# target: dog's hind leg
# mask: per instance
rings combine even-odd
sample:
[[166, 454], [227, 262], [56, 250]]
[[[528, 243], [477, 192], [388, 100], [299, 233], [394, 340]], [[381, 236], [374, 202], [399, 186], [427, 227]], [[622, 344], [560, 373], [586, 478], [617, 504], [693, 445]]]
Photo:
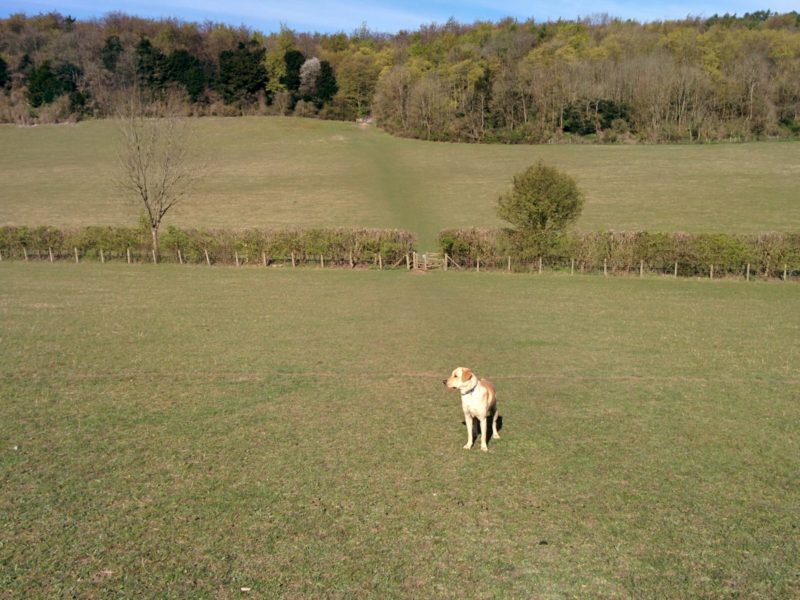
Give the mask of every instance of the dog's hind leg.
[[492, 429], [493, 427], [492, 439], [500, 439], [499, 432], [498, 434], [497, 426], [499, 411], [495, 408], [492, 421]]

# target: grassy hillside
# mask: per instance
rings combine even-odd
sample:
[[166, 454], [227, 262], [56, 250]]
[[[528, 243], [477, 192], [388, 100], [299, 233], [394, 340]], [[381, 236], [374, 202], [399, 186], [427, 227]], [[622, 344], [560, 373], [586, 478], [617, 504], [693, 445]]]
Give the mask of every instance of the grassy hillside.
[[[243, 586], [259, 597], [467, 598], [723, 598], [796, 598], [800, 593], [796, 479], [800, 467], [799, 296], [795, 285], [445, 273], [417, 276], [402, 272], [235, 269], [165, 266], [23, 264], [0, 262], [0, 327], [4, 349], [0, 357], [0, 587], [8, 597], [240, 597]], [[457, 394], [445, 392], [440, 380], [459, 363], [495, 380], [504, 427], [488, 453], [461, 450], [465, 435]]]
[[[742, 232], [797, 229], [800, 219], [800, 200], [795, 189], [800, 176], [800, 143], [769, 143], [690, 146], [493, 146], [432, 143], [394, 138], [372, 127], [363, 130], [354, 124], [278, 118], [208, 119], [198, 121], [199, 139], [212, 167], [188, 205], [173, 215], [174, 222], [186, 225], [235, 227], [289, 225], [396, 227], [411, 229], [420, 235], [422, 247], [433, 247], [437, 231], [446, 227], [498, 225], [494, 210], [497, 197], [510, 183], [512, 175], [540, 158], [572, 174], [587, 193], [587, 205], [578, 227], [586, 229], [639, 229]], [[115, 167], [114, 128], [110, 121], [93, 121], [72, 126], [0, 127], [0, 224], [41, 224], [70, 225], [135, 223], [136, 205], [124, 202], [110, 182]]]

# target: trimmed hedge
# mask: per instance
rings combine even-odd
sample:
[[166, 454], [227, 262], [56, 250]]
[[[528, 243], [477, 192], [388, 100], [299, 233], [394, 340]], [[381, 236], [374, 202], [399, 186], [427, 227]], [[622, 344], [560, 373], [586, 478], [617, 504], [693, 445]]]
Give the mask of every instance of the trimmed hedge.
[[237, 231], [221, 229], [196, 229], [186, 230], [169, 227], [161, 237], [162, 254], [169, 252], [176, 254], [179, 249], [189, 262], [200, 262], [205, 260], [204, 255], [206, 249], [214, 262], [235, 263], [237, 253], [240, 261], [260, 262], [265, 254], [269, 261], [287, 261], [294, 254], [296, 262], [317, 262], [322, 255], [326, 262], [350, 265], [351, 258], [354, 265], [373, 264], [376, 255], [381, 255], [384, 262], [394, 263], [413, 251], [415, 239], [412, 233], [400, 230], [362, 229], [250, 229]]
[[[716, 275], [737, 275], [745, 273], [747, 265], [751, 265], [751, 274], [772, 277], [783, 276], [784, 265], [791, 274], [800, 274], [800, 233], [784, 233], [772, 232], [746, 235], [633, 232], [569, 232], [555, 239], [541, 257], [543, 264], [557, 268], [570, 267], [573, 259], [577, 270], [588, 272], [603, 269], [605, 263], [610, 272], [637, 272], [642, 260], [647, 271], [673, 273], [677, 262], [679, 276], [708, 276], [712, 264]], [[506, 268], [509, 256], [517, 267], [531, 268], [537, 264], [540, 257], [526, 256], [517, 251], [505, 230], [473, 229], [447, 229], [439, 234], [440, 249], [463, 267], [474, 267], [479, 258], [482, 267]]]
[[[160, 235], [161, 261], [178, 262], [178, 250], [186, 263], [204, 263], [206, 251], [211, 261], [220, 264], [234, 264], [238, 253], [240, 263], [261, 263], [265, 254], [269, 262], [290, 261], [293, 254], [298, 263], [317, 261], [323, 256], [326, 264], [349, 265], [372, 265], [379, 253], [387, 266], [399, 261], [414, 249], [415, 238], [410, 232], [399, 230], [367, 229], [252, 229], [238, 230], [216, 229], [185, 229], [169, 226]], [[51, 250], [55, 258], [72, 258], [77, 247], [81, 258], [99, 258], [101, 249], [106, 260], [126, 259], [129, 249], [134, 260], [150, 262], [151, 240], [149, 231], [139, 228], [113, 227], [88, 227], [76, 229], [62, 229], [51, 227], [24, 227], [0, 226], [0, 250], [6, 258], [22, 258], [27, 251], [30, 258], [48, 259]]]

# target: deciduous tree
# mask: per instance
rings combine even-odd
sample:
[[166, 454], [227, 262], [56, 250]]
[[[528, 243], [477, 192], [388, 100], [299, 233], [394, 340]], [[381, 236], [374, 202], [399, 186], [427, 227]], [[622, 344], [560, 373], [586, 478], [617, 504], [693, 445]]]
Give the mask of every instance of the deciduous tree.
[[191, 120], [180, 115], [175, 102], [168, 98], [158, 103], [147, 103], [138, 90], [133, 90], [119, 103], [117, 118], [119, 136], [118, 149], [119, 172], [116, 179], [118, 186], [139, 204], [151, 233], [153, 252], [159, 258], [159, 229], [166, 214], [185, 199], [204, 171], [195, 145]]
[[321, 72], [321, 64], [318, 58], [314, 57], [306, 60], [301, 67], [299, 75], [300, 81], [298, 92], [303, 99], [309, 100], [317, 96], [318, 83]]
[[557, 236], [578, 219], [584, 205], [584, 195], [572, 177], [539, 161], [525, 171], [514, 176], [512, 189], [499, 197], [497, 212], [500, 218], [512, 224], [514, 228], [508, 232], [517, 251], [523, 253], [542, 253]]

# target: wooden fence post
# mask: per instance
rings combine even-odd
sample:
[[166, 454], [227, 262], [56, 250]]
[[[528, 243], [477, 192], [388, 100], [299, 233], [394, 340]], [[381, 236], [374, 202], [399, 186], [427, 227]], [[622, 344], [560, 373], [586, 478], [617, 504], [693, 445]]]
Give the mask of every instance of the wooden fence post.
[[49, 255], [49, 259], [52, 264], [54, 262], [54, 258], [52, 250], [53, 249], [49, 247], [48, 249]]
[[105, 262], [104, 256], [104, 252], [102, 248], [100, 250], [101, 264], [104, 264]]
[[678, 262], [676, 261], [674, 265], [674, 277], [677, 278], [678, 276]]
[[27, 251], [25, 246], [23, 246], [24, 261], [25, 259], [26, 263], [28, 260], [28, 256]]
[[507, 268], [508, 272], [511, 272], [511, 257], [509, 254], [507, 262]]
[[239, 259], [238, 251], [236, 249], [235, 252], [235, 266], [238, 267], [240, 266]]
[[444, 257], [443, 270], [446, 271], [448, 270], [448, 266], [449, 256], [446, 252], [444, 255]]
[[574, 275], [575, 267], [575, 260], [573, 257], [571, 260], [571, 275]]
[[321, 268], [324, 268], [324, 257], [321, 253], [320, 255], [320, 262]]
[[643, 260], [640, 260], [640, 278], [643, 278]]
[[424, 253], [423, 256], [423, 262], [424, 268], [427, 272], [428, 266], [428, 262], [427, 253]]
[[541, 256], [540, 255], [538, 262], [538, 274], [541, 275], [542, 275], [543, 271], [543, 260]]
[[76, 264], [79, 263], [79, 258], [78, 251], [76, 247], [74, 247], [74, 252], [75, 260]]
[[130, 247], [128, 247], [126, 252], [127, 256], [127, 263], [130, 264], [131, 264], [131, 254]]
[[606, 276], [608, 275], [607, 266], [607, 259], [604, 259], [604, 276]]
[[410, 264], [409, 255], [407, 252], [405, 256], [407, 270], [410, 270], [411, 268]]
[[714, 266], [712, 263], [710, 266], [710, 279], [712, 279], [713, 281], [714, 275]]
[[153, 262], [153, 264], [157, 264], [157, 258], [155, 249], [153, 248], [151, 251]]
[[210, 259], [207, 249], [204, 248], [204, 252], [206, 260], [208, 266], [211, 266]]
[[476, 259], [476, 270], [479, 274], [480, 270], [480, 257], [479, 255]]
[[291, 259], [292, 267], [294, 268], [296, 267], [295, 254], [293, 250], [291, 253]]
[[183, 262], [182, 253], [180, 249], [177, 249], [177, 253], [179, 260], [179, 264], [181, 264], [182, 266]]
[[746, 281], [750, 282], [750, 273], [751, 267], [750, 263], [748, 263], [746, 269]]
[[382, 256], [379, 252], [378, 257], [379, 270], [383, 270], [383, 265]]
[[351, 269], [355, 267], [354, 259], [353, 258], [353, 253], [351, 249], [349, 252], [349, 264]]

